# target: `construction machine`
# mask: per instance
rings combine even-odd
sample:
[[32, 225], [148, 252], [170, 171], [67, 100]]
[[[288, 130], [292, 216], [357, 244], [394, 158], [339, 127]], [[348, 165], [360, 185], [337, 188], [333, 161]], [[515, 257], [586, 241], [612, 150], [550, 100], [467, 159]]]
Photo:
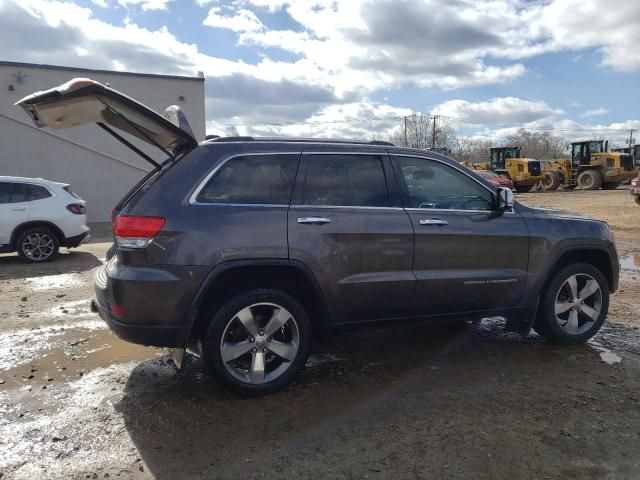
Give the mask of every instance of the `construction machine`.
[[544, 190], [555, 190], [560, 186], [571, 189], [577, 187], [584, 190], [592, 190], [600, 188], [607, 189], [615, 189], [619, 184], [636, 176], [638, 169], [628, 148], [617, 148], [608, 153], [608, 142], [603, 140], [591, 140], [571, 143], [571, 159], [558, 159], [545, 161], [546, 172], [545, 177], [541, 183]]
[[498, 174], [506, 176], [511, 179], [517, 192], [528, 192], [539, 182], [544, 178], [543, 172], [544, 164], [538, 160], [521, 157], [521, 146], [504, 146], [491, 148], [491, 152], [490, 169]]
[[629, 147], [618, 147], [612, 148], [612, 152], [631, 155], [633, 160], [633, 164], [636, 168], [640, 167], [640, 145], [636, 144]]

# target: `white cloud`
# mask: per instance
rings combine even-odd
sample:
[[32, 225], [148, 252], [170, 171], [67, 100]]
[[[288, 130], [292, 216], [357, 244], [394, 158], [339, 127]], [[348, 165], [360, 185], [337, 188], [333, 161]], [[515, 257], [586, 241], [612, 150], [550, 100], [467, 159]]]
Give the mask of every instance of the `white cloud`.
[[486, 101], [472, 102], [464, 100], [449, 100], [435, 107], [433, 113], [451, 117], [453, 121], [499, 124], [522, 124], [551, 118], [563, 114], [563, 110], [551, 107], [542, 101], [534, 101], [513, 97], [502, 97], [490, 99]]
[[609, 111], [608, 109], [603, 107], [598, 107], [600, 108], [590, 109], [587, 110], [580, 116], [585, 117], [590, 117], [604, 115], [610, 112]]
[[[139, 6], [142, 10], [146, 11], [155, 10], [166, 10], [169, 2], [173, 0], [117, 0], [118, 4], [125, 7]], [[97, 0], [101, 2], [106, 0]]]
[[249, 10], [243, 9], [236, 10], [233, 15], [221, 15], [222, 10], [221, 7], [212, 7], [209, 11], [208, 15], [203, 22], [203, 24], [210, 27], [226, 29], [236, 32], [259, 32], [264, 30], [264, 26], [255, 14]]

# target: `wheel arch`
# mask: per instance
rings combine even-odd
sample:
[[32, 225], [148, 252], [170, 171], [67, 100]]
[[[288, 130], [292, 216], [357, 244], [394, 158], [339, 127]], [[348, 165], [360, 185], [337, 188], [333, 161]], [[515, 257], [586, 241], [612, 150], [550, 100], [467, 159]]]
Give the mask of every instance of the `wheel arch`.
[[284, 259], [265, 259], [263, 260], [238, 260], [226, 262], [217, 266], [210, 272], [194, 297], [190, 307], [181, 344], [186, 345], [191, 340], [201, 338], [211, 318], [211, 313], [233, 295], [242, 289], [260, 287], [280, 289], [295, 297], [307, 311], [314, 331], [321, 329], [329, 323], [329, 315], [324, 294], [310, 268], [301, 262]]
[[38, 226], [45, 226], [50, 229], [55, 233], [57, 238], [60, 245], [64, 242], [66, 237], [62, 231], [53, 223], [48, 221], [40, 220], [33, 221], [28, 221], [21, 224], [15, 227], [11, 235], [10, 242], [11, 248], [16, 249], [16, 243], [18, 238], [21, 233], [27, 229]]
[[557, 253], [547, 269], [535, 291], [536, 295], [540, 294], [551, 278], [559, 271], [568, 265], [575, 263], [587, 263], [592, 265], [600, 270], [606, 278], [610, 292], [614, 292], [617, 287], [617, 279], [612, 264], [610, 252], [605, 247], [595, 246], [581, 246], [577, 247], [568, 246]]

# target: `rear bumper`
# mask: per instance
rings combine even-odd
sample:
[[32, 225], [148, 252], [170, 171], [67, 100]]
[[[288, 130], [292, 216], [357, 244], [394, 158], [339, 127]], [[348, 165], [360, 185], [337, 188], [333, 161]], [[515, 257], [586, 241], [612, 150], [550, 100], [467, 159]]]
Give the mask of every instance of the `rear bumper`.
[[94, 277], [96, 299], [93, 305], [100, 316], [121, 339], [142, 345], [164, 347], [174, 347], [183, 346], [188, 313], [194, 296], [204, 278], [207, 268], [164, 265], [120, 265], [118, 255], [114, 257], [97, 270]]
[[88, 241], [91, 236], [89, 230], [85, 232], [75, 236], [66, 238], [61, 244], [64, 247], [69, 248], [73, 248], [77, 247], [81, 244]]
[[122, 340], [133, 343], [148, 346], [175, 348], [183, 345], [178, 345], [182, 336], [183, 326], [139, 325], [125, 323], [111, 314], [106, 306], [99, 303], [92, 299], [91, 306], [92, 311], [97, 312], [101, 318], [105, 321], [111, 330]]

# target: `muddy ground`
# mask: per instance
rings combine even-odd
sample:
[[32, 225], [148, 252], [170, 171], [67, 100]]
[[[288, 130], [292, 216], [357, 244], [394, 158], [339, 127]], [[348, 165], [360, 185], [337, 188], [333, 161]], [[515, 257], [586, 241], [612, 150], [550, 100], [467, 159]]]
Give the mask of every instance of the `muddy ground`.
[[90, 243], [45, 266], [24, 265], [11, 255], [0, 255], [0, 479], [70, 478], [198, 478], [335, 478], [339, 479], [434, 478], [640, 478], [640, 280], [640, 211], [625, 190], [612, 191], [520, 194], [519, 200], [532, 204], [567, 209], [607, 220], [616, 232], [624, 267], [619, 291], [613, 298], [608, 325], [587, 345], [571, 347], [551, 345], [533, 333], [526, 338], [504, 333], [500, 319], [487, 319], [478, 324], [447, 327], [418, 324], [345, 333], [315, 346], [306, 370], [289, 389], [262, 398], [240, 399], [226, 392], [204, 376], [198, 359], [192, 359], [177, 373], [163, 350], [133, 346], [116, 339], [89, 309], [92, 270], [103, 261], [108, 243]]

